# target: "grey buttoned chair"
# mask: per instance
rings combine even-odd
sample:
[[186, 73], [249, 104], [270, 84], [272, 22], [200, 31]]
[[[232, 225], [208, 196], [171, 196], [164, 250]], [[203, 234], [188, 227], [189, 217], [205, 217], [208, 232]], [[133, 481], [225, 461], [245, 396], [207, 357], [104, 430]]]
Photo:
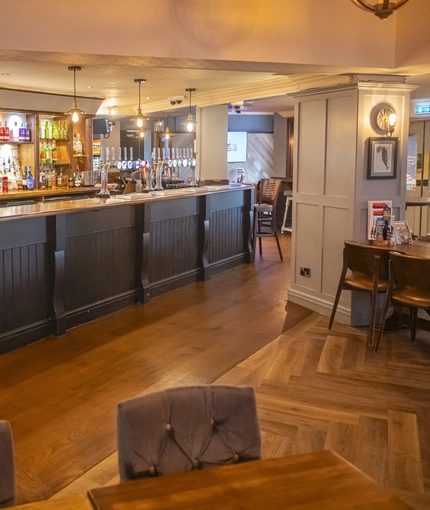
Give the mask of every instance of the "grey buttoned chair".
[[254, 391], [249, 387], [219, 386], [192, 386], [171, 388], [122, 402], [118, 404], [117, 423], [119, 470], [122, 482], [133, 479], [182, 472], [259, 459], [261, 455], [261, 443]]
[[15, 505], [15, 474], [14, 457], [13, 440], [11, 428], [9, 422], [4, 420], [0, 420], [0, 508], [2, 508]]

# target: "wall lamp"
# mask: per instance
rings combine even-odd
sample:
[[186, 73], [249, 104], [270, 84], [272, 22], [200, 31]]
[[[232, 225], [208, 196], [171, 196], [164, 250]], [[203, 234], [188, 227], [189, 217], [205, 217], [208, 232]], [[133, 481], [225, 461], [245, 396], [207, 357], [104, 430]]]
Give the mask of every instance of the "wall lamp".
[[397, 115], [391, 107], [385, 107], [380, 110], [377, 115], [376, 122], [378, 127], [383, 131], [384, 131], [387, 137], [391, 137], [395, 129], [395, 125], [397, 120]]

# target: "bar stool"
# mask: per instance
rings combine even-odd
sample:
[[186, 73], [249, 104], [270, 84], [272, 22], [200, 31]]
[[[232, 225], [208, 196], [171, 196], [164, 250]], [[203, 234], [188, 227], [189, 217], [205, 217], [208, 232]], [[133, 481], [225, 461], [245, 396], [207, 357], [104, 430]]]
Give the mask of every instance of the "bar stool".
[[275, 237], [281, 262], [283, 258], [278, 236], [276, 222], [276, 206], [279, 194], [279, 189], [281, 184], [281, 180], [271, 179], [263, 179], [260, 181], [259, 194], [259, 203], [255, 204], [254, 209], [254, 229], [253, 238], [254, 252], [255, 249], [257, 237], [259, 241], [259, 248], [260, 256], [262, 256], [262, 243], [261, 239], [264, 237]]

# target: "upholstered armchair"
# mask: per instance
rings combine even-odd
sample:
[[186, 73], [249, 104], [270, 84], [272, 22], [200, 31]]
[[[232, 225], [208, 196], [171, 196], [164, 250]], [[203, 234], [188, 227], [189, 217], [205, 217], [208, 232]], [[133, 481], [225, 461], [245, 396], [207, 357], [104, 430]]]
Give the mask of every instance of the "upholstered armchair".
[[122, 402], [118, 404], [117, 425], [119, 469], [121, 481], [208, 468], [215, 466], [259, 459], [261, 455], [261, 443], [254, 391], [249, 387], [217, 386], [192, 386], [171, 388]]

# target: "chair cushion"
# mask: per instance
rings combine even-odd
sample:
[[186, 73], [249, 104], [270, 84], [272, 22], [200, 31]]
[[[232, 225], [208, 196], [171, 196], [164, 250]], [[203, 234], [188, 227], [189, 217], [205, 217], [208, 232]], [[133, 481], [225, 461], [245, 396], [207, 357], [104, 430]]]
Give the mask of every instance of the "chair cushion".
[[[373, 287], [373, 277], [356, 272], [346, 278], [344, 283], [344, 287], [352, 289], [372, 291]], [[380, 278], [378, 281], [378, 292], [382, 292], [387, 290], [388, 286], [388, 281]]]
[[418, 289], [413, 289], [406, 288], [402, 289], [393, 291], [392, 300], [405, 306], [411, 307], [422, 308], [430, 308], [430, 292], [423, 291]]
[[120, 403], [118, 407], [118, 444], [119, 466], [121, 480], [186, 471], [260, 458], [261, 452], [261, 443], [253, 389], [225, 386], [196, 386], [173, 388]]

